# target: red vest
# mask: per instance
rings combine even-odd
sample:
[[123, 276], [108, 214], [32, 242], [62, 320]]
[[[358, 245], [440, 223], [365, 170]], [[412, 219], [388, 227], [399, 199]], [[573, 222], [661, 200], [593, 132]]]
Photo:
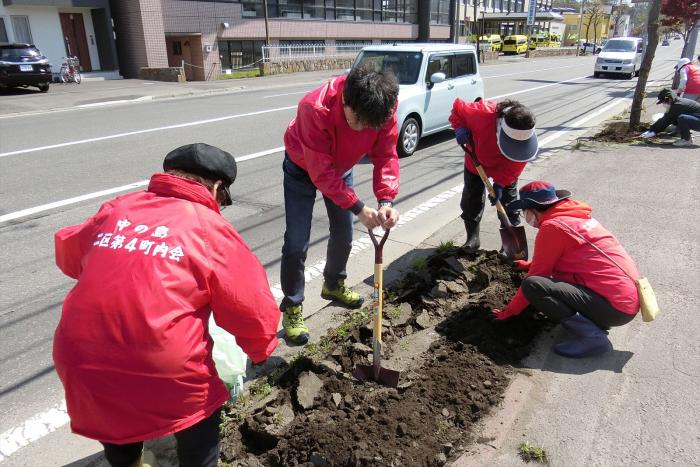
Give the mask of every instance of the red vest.
[[587, 287], [605, 298], [613, 307], [622, 312], [634, 315], [639, 309], [639, 301], [635, 283], [627, 274], [635, 279], [639, 279], [639, 274], [633, 261], [617, 239], [596, 220], [565, 216], [558, 216], [544, 221], [542, 225], [549, 223], [559, 224], [563, 223], [573, 228], [603, 251], [625, 270], [626, 274], [616, 265], [581, 238], [562, 225], [562, 230], [569, 233], [572, 239], [578, 243], [577, 247], [568, 249], [563, 253], [554, 267], [552, 276], [557, 279]]
[[700, 94], [700, 67], [688, 63], [685, 67], [688, 77], [687, 83], [684, 92], [688, 94]]

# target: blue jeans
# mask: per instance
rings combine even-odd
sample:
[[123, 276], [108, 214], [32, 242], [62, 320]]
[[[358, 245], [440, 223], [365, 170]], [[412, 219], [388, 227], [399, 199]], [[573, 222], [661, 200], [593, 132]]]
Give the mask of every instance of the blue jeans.
[[[295, 164], [285, 155], [283, 165], [284, 179], [283, 183], [284, 191], [286, 228], [282, 250], [281, 271], [281, 284], [284, 295], [280, 307], [282, 311], [291, 306], [300, 304], [304, 301], [305, 278], [304, 270], [309, 244], [313, 211], [317, 189], [306, 171]], [[339, 207], [324, 195], [324, 201], [330, 224], [326, 263], [323, 274], [326, 282], [331, 288], [335, 288], [336, 284], [347, 277], [346, 266], [352, 246], [353, 230], [353, 215], [351, 211]], [[352, 171], [347, 171], [342, 177], [348, 186], [353, 187]]]
[[690, 140], [691, 137], [690, 130], [700, 131], [700, 118], [687, 114], [683, 114], [678, 117], [678, 127], [680, 131], [680, 135], [682, 139], [686, 140]]

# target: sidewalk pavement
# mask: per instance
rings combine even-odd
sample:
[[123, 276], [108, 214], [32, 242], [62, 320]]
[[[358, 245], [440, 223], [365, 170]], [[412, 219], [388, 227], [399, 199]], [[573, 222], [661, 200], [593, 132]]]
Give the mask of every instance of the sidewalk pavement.
[[[261, 90], [279, 89], [306, 85], [319, 85], [332, 77], [344, 73], [344, 69], [338, 69], [250, 78], [216, 80], [208, 81], [194, 81], [183, 83], [160, 82], [135, 79], [84, 81], [79, 85], [72, 83], [64, 83], [52, 84], [48, 93], [42, 93], [34, 88], [18, 88], [0, 91], [0, 96], [3, 104], [0, 108], [0, 117], [40, 112], [65, 110], [83, 106], [104, 105], [146, 101], [161, 99], [190, 97]], [[481, 64], [482, 68], [521, 61], [520, 57], [502, 59], [497, 63]]]

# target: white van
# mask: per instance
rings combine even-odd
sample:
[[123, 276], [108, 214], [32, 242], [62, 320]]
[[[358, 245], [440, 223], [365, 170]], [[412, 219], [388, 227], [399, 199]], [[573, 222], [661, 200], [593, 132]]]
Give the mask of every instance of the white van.
[[353, 68], [366, 63], [372, 63], [380, 70], [391, 70], [397, 76], [400, 86], [398, 112], [399, 140], [397, 146], [399, 156], [406, 157], [415, 153], [420, 137], [451, 128], [448, 120], [455, 99], [459, 97], [467, 102], [484, 98], [484, 88], [477, 61], [475, 47], [467, 45], [442, 44], [438, 43], [422, 44], [418, 43], [370, 46], [363, 48], [353, 64]]
[[644, 44], [643, 39], [634, 37], [619, 37], [608, 40], [599, 54], [594, 67], [594, 77], [598, 78], [603, 74], [621, 74], [630, 79], [634, 76], [638, 76], [644, 51]]

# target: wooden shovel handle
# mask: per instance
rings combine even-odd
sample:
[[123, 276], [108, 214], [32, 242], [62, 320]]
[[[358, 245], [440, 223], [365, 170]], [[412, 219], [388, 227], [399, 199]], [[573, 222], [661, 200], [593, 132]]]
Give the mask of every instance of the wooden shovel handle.
[[[465, 151], [472, 161], [482, 181], [486, 187], [489, 194], [492, 198], [496, 198], [495, 190], [483, 168], [476, 156], [472, 151], [468, 149], [466, 145], [460, 144], [461, 148]], [[511, 224], [504, 208], [500, 200], [496, 200], [496, 208], [499, 216], [506, 227], [511, 227]]]

